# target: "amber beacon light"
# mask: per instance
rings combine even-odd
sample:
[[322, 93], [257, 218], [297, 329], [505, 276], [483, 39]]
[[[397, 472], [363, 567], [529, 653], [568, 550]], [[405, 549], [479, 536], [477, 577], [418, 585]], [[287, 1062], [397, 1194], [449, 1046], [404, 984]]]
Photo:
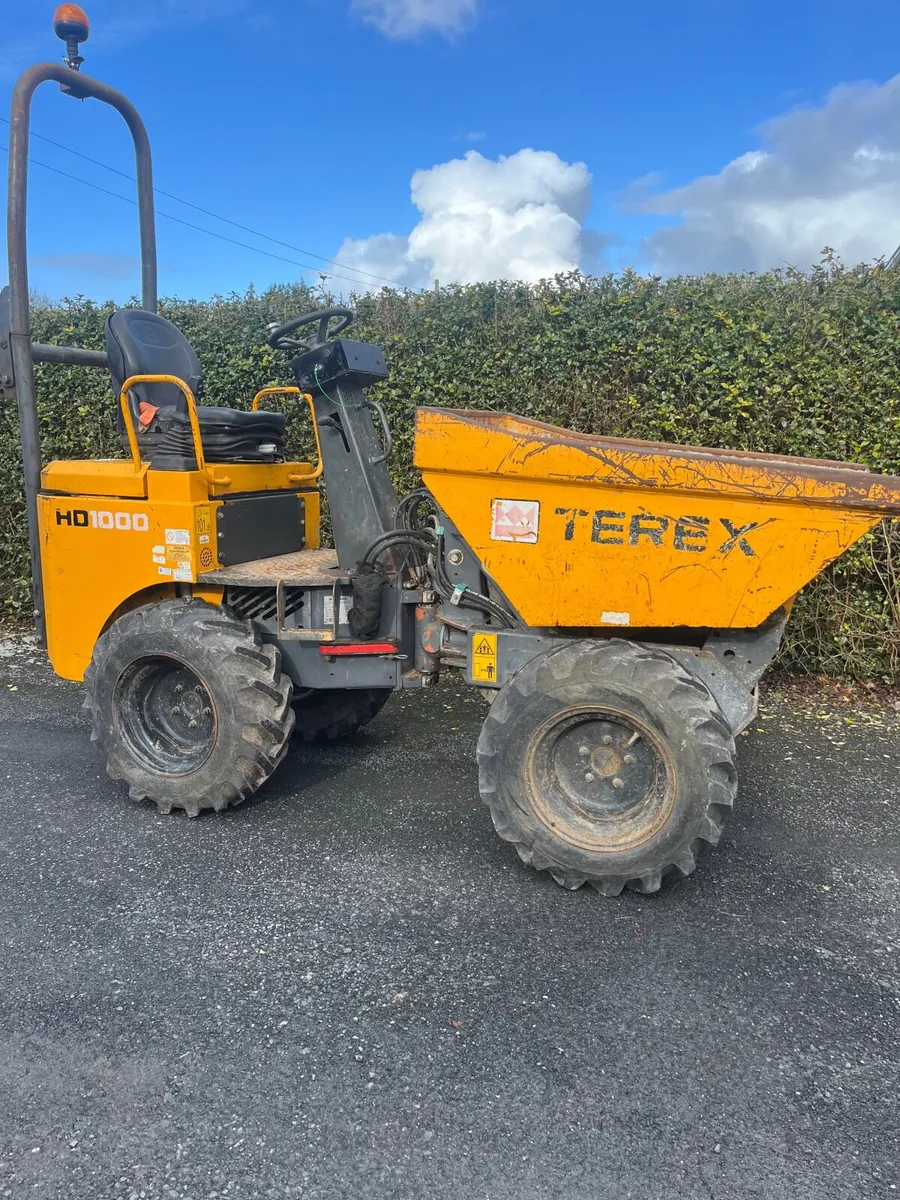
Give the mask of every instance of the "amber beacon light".
[[57, 37], [66, 42], [67, 53], [65, 61], [71, 69], [78, 70], [84, 60], [79, 51], [79, 45], [87, 40], [90, 34], [90, 22], [84, 10], [77, 5], [70, 3], [63, 3], [55, 11], [53, 21], [54, 31]]

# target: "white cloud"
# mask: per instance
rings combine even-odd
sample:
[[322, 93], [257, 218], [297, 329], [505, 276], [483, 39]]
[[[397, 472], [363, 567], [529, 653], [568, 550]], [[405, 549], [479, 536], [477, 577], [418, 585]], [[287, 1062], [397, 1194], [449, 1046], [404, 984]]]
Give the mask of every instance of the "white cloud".
[[760, 130], [761, 148], [739, 156], [714, 175], [699, 177], [683, 187], [648, 195], [646, 182], [631, 190], [630, 203], [645, 212], [681, 218], [678, 224], [658, 229], [645, 241], [644, 252], [655, 268], [666, 273], [748, 269], [761, 270], [787, 263], [804, 267], [816, 262], [824, 245], [834, 248], [847, 263], [889, 255], [900, 241], [900, 79], [899, 75], [882, 85], [843, 85], [833, 90], [822, 105], [795, 110], [765, 123]]
[[437, 32], [448, 37], [461, 32], [473, 23], [477, 15], [479, 0], [352, 0], [351, 11], [393, 40], [414, 38], [425, 32]]
[[[413, 260], [409, 254], [409, 242], [407, 238], [391, 234], [383, 234], [360, 240], [346, 239], [334, 260], [341, 264], [337, 272], [343, 279], [354, 278], [346, 274], [345, 268], [360, 272], [359, 290], [376, 290], [390, 282], [399, 287], [417, 288], [427, 286], [434, 278], [425, 264]], [[327, 276], [327, 268], [322, 272]]]
[[591, 203], [591, 176], [584, 163], [568, 164], [552, 152], [527, 149], [494, 162], [471, 150], [463, 157], [414, 173], [411, 198], [423, 217], [407, 238], [385, 234], [361, 240], [347, 239], [336, 256], [342, 264], [364, 270], [409, 286], [424, 286], [436, 278], [444, 282], [472, 282], [503, 278], [534, 281], [579, 267], [590, 235], [582, 227]]

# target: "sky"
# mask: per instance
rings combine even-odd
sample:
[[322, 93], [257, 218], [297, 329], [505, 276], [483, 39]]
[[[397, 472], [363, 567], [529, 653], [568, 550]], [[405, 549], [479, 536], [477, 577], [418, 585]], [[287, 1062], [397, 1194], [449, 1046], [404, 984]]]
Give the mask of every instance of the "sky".
[[[92, 29], [83, 70], [125, 92], [144, 116], [154, 148], [161, 295], [201, 299], [305, 278], [345, 297], [390, 283], [411, 288], [498, 278], [536, 280], [577, 268], [592, 274], [625, 269], [665, 274], [810, 266], [829, 245], [848, 263], [889, 255], [900, 242], [900, 9], [885, 0], [699, 0], [610, 4], [597, 0], [87, 0]], [[122, 302], [140, 289], [135, 206], [130, 139], [117, 113], [93, 101], [77, 102], [45, 83], [34, 100], [29, 222], [30, 285], [51, 298], [79, 294]], [[0, 55], [0, 117], [8, 112], [13, 83], [24, 67], [63, 53], [51, 30], [52, 2], [20, 0], [6, 16]], [[8, 146], [8, 126], [0, 119], [0, 145]]]

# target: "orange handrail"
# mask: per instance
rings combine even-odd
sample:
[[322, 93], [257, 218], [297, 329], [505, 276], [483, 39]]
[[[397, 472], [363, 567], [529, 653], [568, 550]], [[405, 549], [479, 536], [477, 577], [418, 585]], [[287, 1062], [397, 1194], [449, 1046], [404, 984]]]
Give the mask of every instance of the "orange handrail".
[[264, 398], [271, 395], [296, 395], [303, 396], [307, 403], [311, 414], [317, 453], [317, 464], [315, 472], [310, 477], [303, 477], [316, 480], [322, 475], [323, 468], [319, 430], [317, 424], [313, 399], [311, 395], [303, 392], [297, 387], [268, 387], [259, 391], [254, 398], [252, 404], [252, 411], [258, 411], [260, 401]]
[[139, 383], [167, 383], [178, 387], [184, 395], [186, 401], [198, 471], [207, 473], [195, 398], [190, 388], [183, 380], [171, 375], [134, 375], [125, 381], [120, 392], [120, 404], [136, 471], [140, 471], [141, 459], [133, 417], [128, 401], [128, 394], [133, 386]]

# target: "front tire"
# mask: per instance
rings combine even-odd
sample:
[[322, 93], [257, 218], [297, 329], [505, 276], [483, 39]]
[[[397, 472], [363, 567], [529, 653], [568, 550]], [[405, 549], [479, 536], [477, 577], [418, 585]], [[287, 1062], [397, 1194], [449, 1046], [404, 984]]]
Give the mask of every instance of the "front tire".
[[180, 808], [194, 817], [203, 809], [223, 810], [248, 798], [271, 776], [286, 754], [294, 724], [291, 680], [281, 672], [279, 649], [261, 642], [252, 625], [202, 601], [172, 600], [140, 608], [121, 616], [98, 640], [85, 679], [85, 707], [91, 718], [92, 738], [105, 751], [109, 776], [125, 781], [134, 801], [153, 800], [164, 814]]
[[529, 661], [500, 691], [485, 722], [478, 746], [480, 791], [500, 836], [514, 844], [521, 858], [571, 890], [588, 883], [604, 895], [617, 895], [626, 887], [645, 893], [657, 891], [666, 875], [691, 875], [699, 849], [717, 843], [737, 790], [734, 737], [710, 692], [669, 656], [654, 647], [616, 640], [572, 642]]

